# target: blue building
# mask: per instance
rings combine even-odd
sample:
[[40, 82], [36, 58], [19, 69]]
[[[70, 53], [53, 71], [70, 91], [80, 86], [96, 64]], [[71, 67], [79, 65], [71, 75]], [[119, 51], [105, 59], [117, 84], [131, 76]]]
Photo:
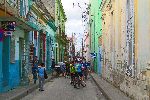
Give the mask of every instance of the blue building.
[[[47, 25], [43, 25], [39, 20], [39, 16], [41, 12], [40, 12], [37, 8], [38, 12], [32, 9], [33, 5], [35, 5], [35, 3], [30, 0], [23, 0], [17, 1], [19, 2], [13, 0], [9, 0], [9, 2], [6, 2], [8, 6], [6, 10], [2, 8], [5, 8], [3, 4], [0, 10], [0, 39], [0, 92], [5, 92], [16, 87], [20, 85], [28, 85], [32, 80], [32, 74], [31, 70], [34, 56], [38, 56], [41, 60], [41, 61], [46, 63], [48, 69], [50, 69], [52, 52], [51, 53], [52, 49], [51, 43], [54, 42], [54, 36], [56, 29], [54, 22], [49, 19], [45, 20], [47, 18], [41, 18], [46, 24]], [[5, 30], [8, 28], [8, 27], [10, 23], [14, 23], [16, 27], [15, 26], [14, 31]], [[43, 42], [42, 39], [44, 38], [39, 38], [45, 36]], [[15, 5], [20, 4], [19, 7]], [[33, 52], [32, 53], [32, 48], [34, 48]], [[18, 13], [18, 9], [20, 9], [19, 11]], [[20, 8], [15, 8], [18, 7]]]

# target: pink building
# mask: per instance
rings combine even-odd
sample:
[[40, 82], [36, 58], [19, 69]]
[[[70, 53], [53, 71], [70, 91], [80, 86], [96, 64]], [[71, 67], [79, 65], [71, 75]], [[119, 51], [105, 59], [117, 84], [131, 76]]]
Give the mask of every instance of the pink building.
[[85, 34], [84, 43], [84, 58], [87, 60], [85, 61], [90, 61], [90, 38], [89, 33], [86, 32]]

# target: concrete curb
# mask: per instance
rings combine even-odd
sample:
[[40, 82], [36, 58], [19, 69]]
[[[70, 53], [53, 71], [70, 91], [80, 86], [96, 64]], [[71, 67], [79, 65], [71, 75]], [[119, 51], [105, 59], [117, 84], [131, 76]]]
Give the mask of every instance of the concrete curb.
[[[13, 100], [19, 100], [24, 97], [31, 93], [38, 88], [38, 84], [35, 85], [31, 86], [29, 86], [29, 88], [24, 91], [22, 91], [22, 92], [17, 94], [14, 96], [8, 99]], [[48, 80], [47, 78], [45, 82], [46, 83], [50, 81], [50, 80], [54, 78], [55, 77], [49, 76]]]
[[105, 90], [102, 89], [94, 77], [90, 74], [91, 78], [93, 79], [95, 83], [98, 87], [107, 100], [111, 100], [109, 96], [108, 94], [107, 96], [107, 92], [106, 94]]
[[106, 81], [98, 77], [98, 75], [94, 73], [91, 73], [90, 75], [98, 87], [106, 98], [108, 100], [130, 100], [132, 99], [127, 96], [121, 91]]

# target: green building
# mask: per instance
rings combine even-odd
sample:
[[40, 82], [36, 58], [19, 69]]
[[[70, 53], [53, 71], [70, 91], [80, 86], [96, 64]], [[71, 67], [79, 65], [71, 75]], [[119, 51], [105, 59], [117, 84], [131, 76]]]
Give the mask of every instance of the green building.
[[101, 72], [101, 53], [102, 55], [101, 50], [101, 45], [100, 41], [102, 36], [102, 23], [101, 25], [102, 20], [101, 19], [102, 13], [101, 13], [99, 8], [102, 0], [90, 0], [90, 13], [89, 20], [90, 40], [90, 49], [91, 53], [96, 53], [96, 58], [92, 58], [92, 61], [93, 69], [96, 73], [100, 74]]
[[55, 25], [57, 26], [56, 39], [57, 44], [58, 42], [58, 48], [57, 46], [55, 54], [56, 56], [55, 55], [56, 62], [60, 62], [64, 61], [64, 59], [66, 54], [65, 50], [66, 52], [67, 40], [67, 35], [65, 33], [65, 23], [67, 19], [64, 11], [63, 6], [61, 2], [61, 0], [56, 0], [55, 3]]

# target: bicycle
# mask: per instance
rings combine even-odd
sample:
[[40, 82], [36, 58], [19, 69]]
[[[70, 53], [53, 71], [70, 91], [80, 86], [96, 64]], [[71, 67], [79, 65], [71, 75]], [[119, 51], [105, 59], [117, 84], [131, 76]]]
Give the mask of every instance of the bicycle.
[[[75, 78], [74, 83], [74, 88], [79, 88], [81, 87], [79, 86], [86, 87], [86, 84], [84, 80], [82, 80], [82, 79], [78, 74]], [[77, 86], [78, 84], [78, 87]]]

